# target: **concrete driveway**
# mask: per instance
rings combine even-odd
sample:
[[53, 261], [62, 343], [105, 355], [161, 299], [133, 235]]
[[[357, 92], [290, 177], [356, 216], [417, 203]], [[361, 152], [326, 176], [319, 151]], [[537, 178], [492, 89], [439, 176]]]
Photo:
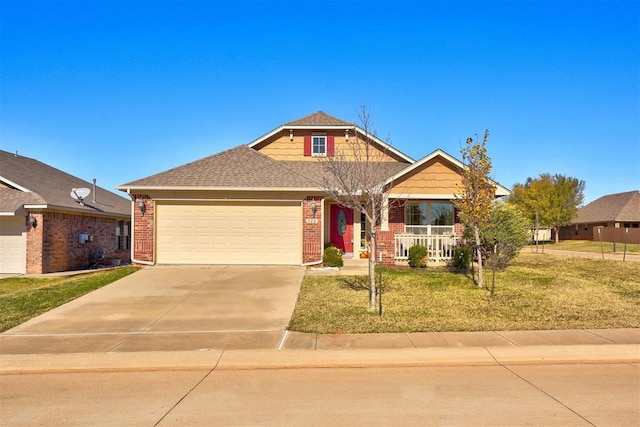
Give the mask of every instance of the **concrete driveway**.
[[146, 268], [29, 321], [0, 335], [0, 354], [114, 352], [225, 349], [277, 349], [281, 344], [296, 301], [304, 274], [303, 267], [231, 266], [159, 266]]

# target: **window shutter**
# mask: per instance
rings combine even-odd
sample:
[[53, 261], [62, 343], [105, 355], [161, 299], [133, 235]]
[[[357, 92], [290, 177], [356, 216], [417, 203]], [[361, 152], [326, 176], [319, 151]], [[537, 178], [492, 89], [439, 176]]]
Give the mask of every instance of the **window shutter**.
[[309, 135], [305, 135], [304, 138], [304, 156], [311, 156], [311, 136]]
[[335, 146], [335, 141], [334, 136], [327, 136], [327, 156], [332, 157], [334, 156]]

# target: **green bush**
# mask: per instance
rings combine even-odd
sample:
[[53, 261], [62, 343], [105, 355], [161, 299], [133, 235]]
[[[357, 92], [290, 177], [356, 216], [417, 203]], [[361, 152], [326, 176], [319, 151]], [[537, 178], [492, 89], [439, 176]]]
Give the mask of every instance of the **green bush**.
[[409, 248], [409, 265], [413, 268], [417, 268], [426, 267], [426, 264], [428, 253], [427, 247], [417, 244]]
[[342, 255], [342, 251], [334, 246], [328, 246], [323, 253], [323, 265], [327, 267], [342, 267], [343, 265]]
[[454, 250], [453, 262], [453, 266], [455, 269], [464, 270], [469, 269], [471, 264], [472, 256], [472, 251], [470, 247], [465, 245], [457, 245]]

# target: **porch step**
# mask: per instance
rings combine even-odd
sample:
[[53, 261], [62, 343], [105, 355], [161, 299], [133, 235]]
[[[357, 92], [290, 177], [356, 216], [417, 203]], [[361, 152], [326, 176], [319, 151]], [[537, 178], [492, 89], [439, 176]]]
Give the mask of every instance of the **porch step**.
[[347, 258], [343, 257], [342, 260], [343, 258], [344, 267], [363, 267], [361, 266], [367, 267], [368, 265], [368, 259], [352, 258]]
[[343, 266], [340, 270], [342, 275], [368, 275], [368, 259], [352, 258], [343, 258]]

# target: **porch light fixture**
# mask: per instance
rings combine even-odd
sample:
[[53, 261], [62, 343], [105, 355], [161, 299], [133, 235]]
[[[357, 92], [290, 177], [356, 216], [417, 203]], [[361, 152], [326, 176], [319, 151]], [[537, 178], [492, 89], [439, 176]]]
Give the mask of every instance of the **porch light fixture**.
[[311, 211], [313, 216], [315, 216], [317, 212], [317, 205], [315, 201], [312, 201], [311, 206]]
[[26, 217], [26, 223], [27, 227], [34, 228], [38, 227], [37, 226], [37, 220], [33, 215], [29, 214]]
[[293, 141], [294, 138], [293, 129], [290, 129], [290, 141]]
[[349, 129], [346, 129], [345, 132], [345, 141], [348, 141], [349, 139]]
[[141, 213], [144, 214], [146, 210], [146, 206], [144, 200], [142, 199], [138, 199], [137, 201], [137, 205]]

